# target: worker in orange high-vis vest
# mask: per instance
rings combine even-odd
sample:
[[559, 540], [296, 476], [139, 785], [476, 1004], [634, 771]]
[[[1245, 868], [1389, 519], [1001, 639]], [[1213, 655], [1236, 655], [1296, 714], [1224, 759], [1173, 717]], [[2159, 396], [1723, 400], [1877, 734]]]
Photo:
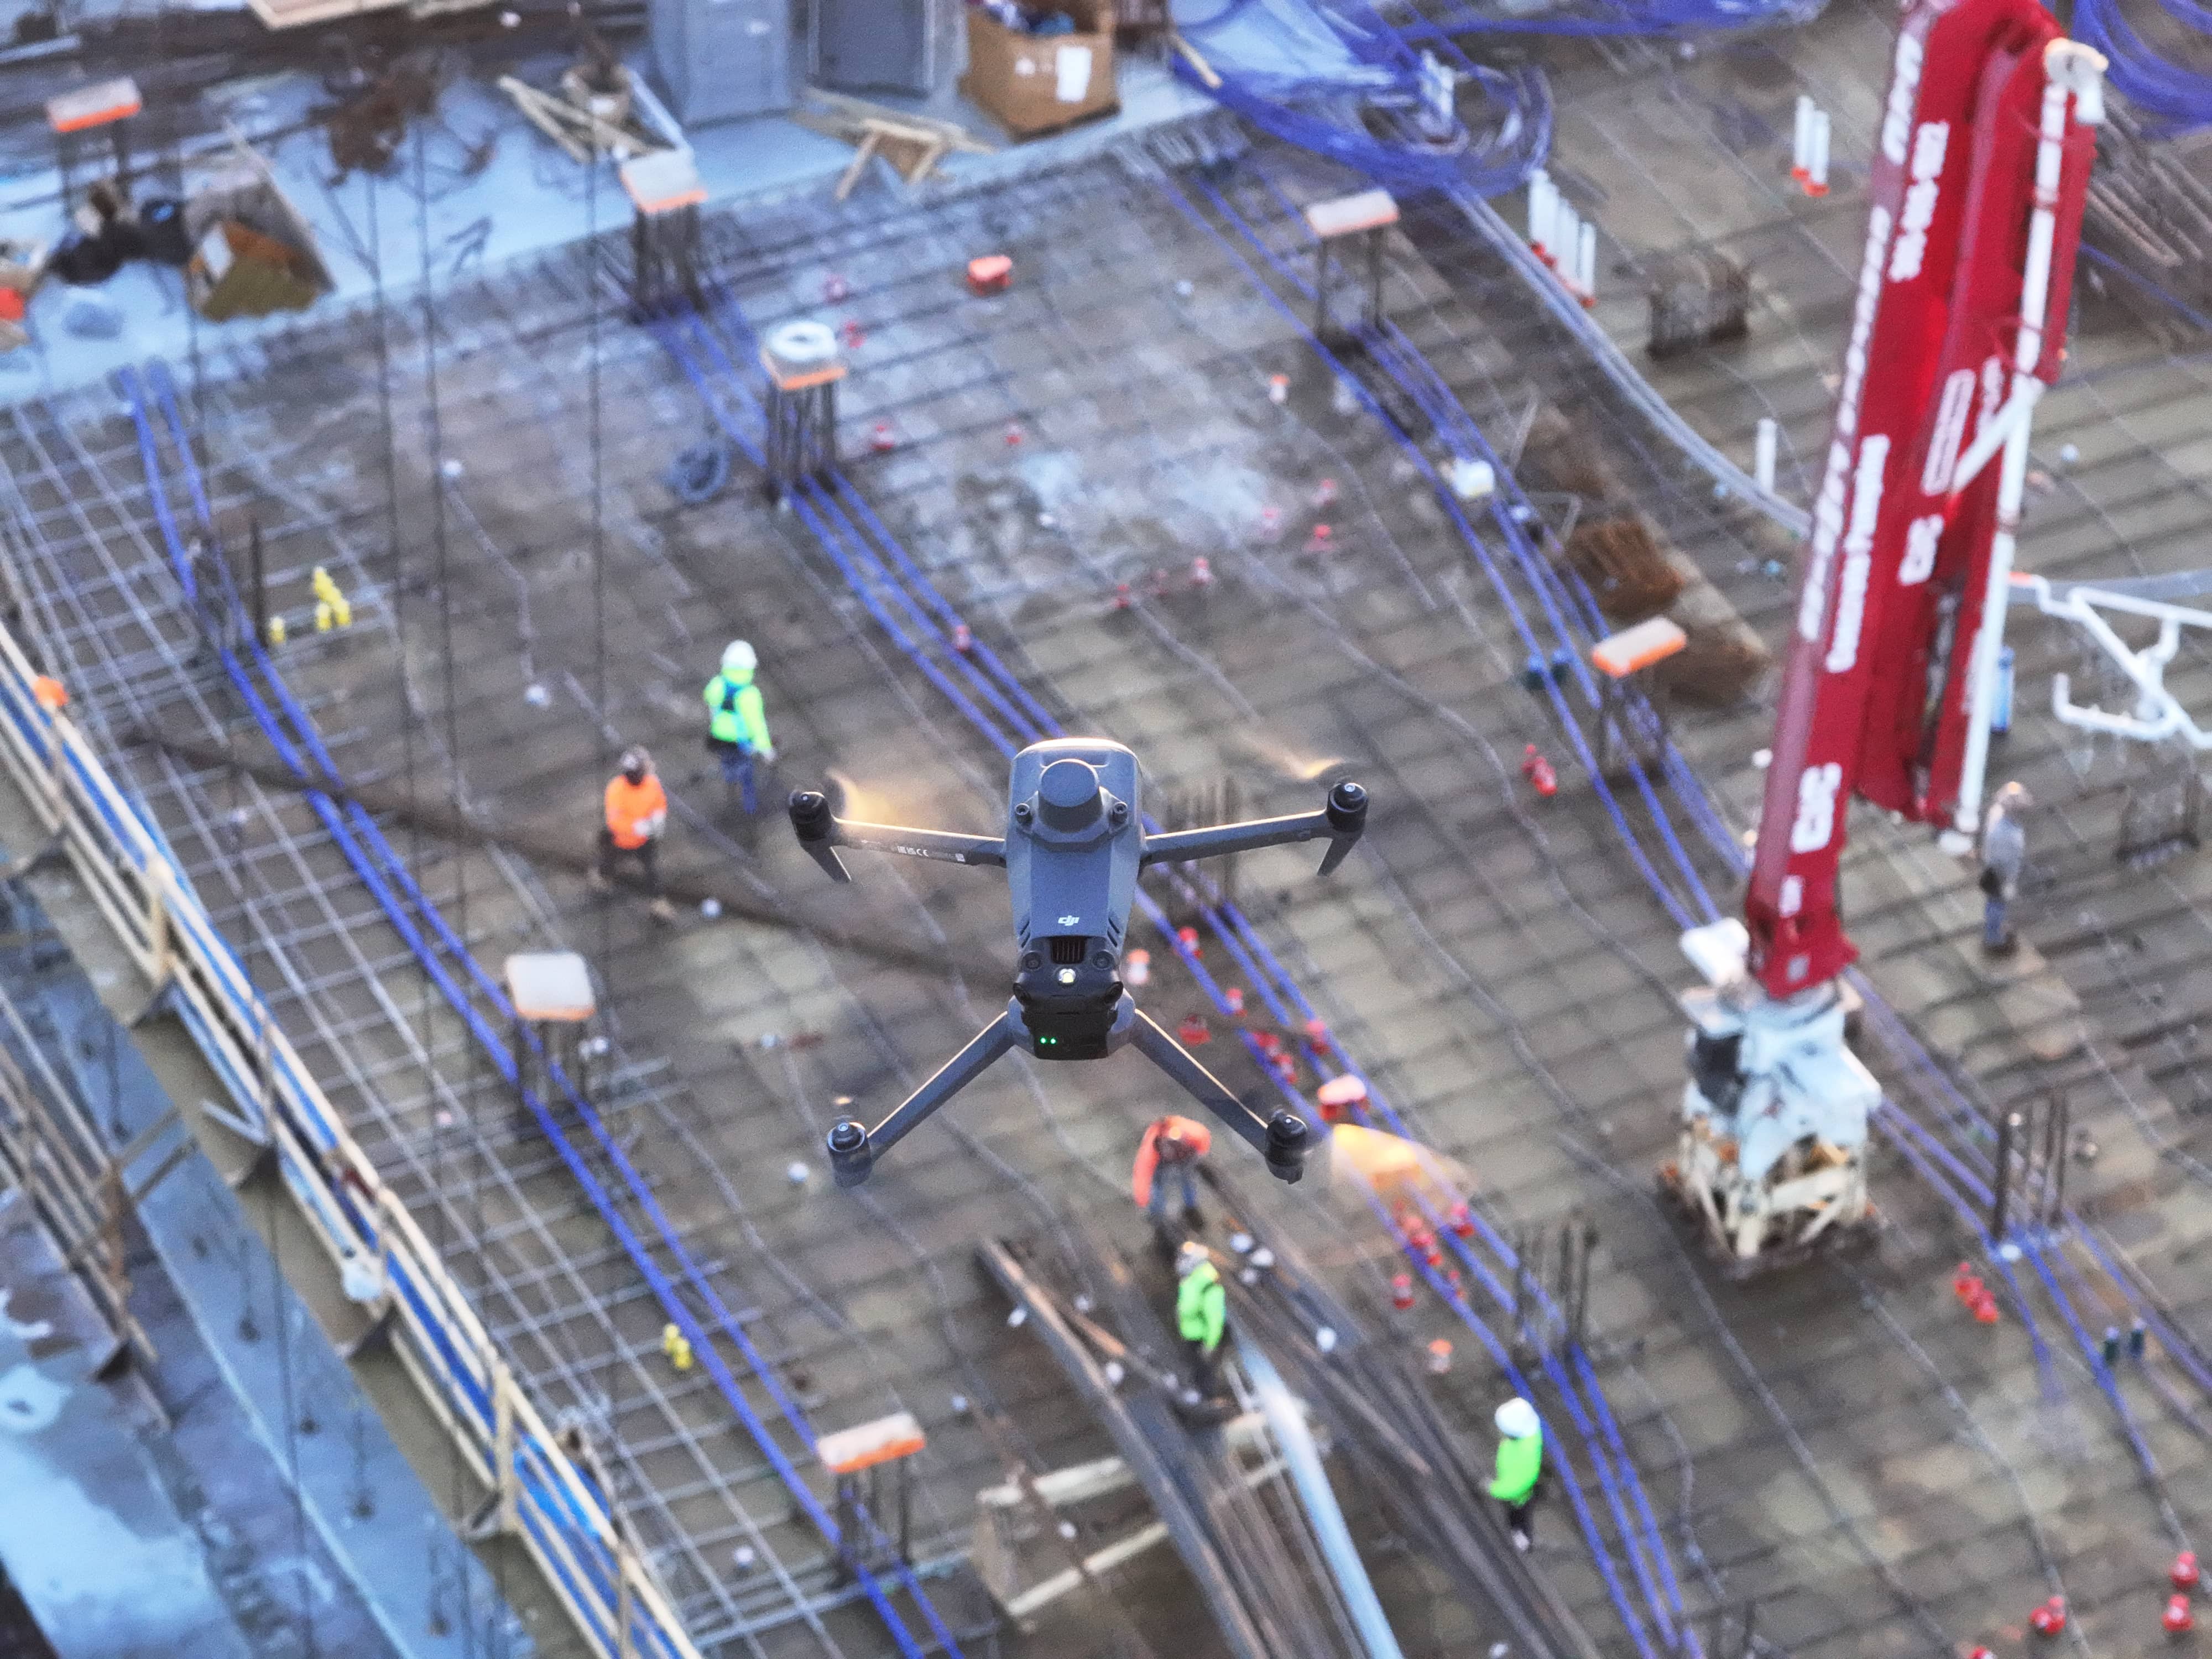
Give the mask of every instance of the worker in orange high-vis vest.
[[1146, 1127], [1133, 1166], [1132, 1194], [1136, 1204], [1158, 1223], [1166, 1214], [1171, 1186], [1179, 1190], [1187, 1225], [1202, 1230], [1205, 1219], [1197, 1205], [1196, 1175], [1199, 1162], [1210, 1152], [1211, 1133], [1205, 1125], [1182, 1116], [1164, 1114]]
[[590, 873], [591, 885], [600, 890], [612, 885], [617, 857], [631, 858], [640, 866], [652, 898], [651, 913], [656, 921], [672, 921], [676, 912], [663, 895], [658, 867], [657, 846], [666, 823], [668, 804], [665, 789], [654, 772], [650, 756], [642, 747], [631, 747], [621, 756], [619, 773], [607, 784], [605, 794], [605, 822], [599, 834], [598, 858]]

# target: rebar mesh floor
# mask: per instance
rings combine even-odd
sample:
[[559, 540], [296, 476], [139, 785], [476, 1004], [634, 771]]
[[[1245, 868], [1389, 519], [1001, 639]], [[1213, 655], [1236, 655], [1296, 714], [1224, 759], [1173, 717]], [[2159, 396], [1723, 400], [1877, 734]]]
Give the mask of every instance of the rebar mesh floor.
[[[2160, 1510], [2201, 1523], [2202, 1432], [2147, 1391], [2134, 1407], [2164, 1485], [2149, 1485], [2084, 1368], [1964, 1319], [1946, 1285], [1957, 1222], [1899, 1158], [1876, 1153], [1887, 1234], [1879, 1257], [1747, 1284], [1715, 1280], [1650, 1198], [1671, 1145], [1686, 972], [1620, 830], [1659, 846], [1654, 812], [1631, 791], [1617, 827], [1585, 790], [1532, 803], [1517, 773], [1522, 744], [1558, 740], [1520, 679], [1523, 652], [1498, 593], [1412, 459], [1434, 443], [1384, 384], [1348, 369], [1413, 436], [1397, 442], [1306, 345], [1293, 206], [1343, 181], [1268, 149], [1195, 166], [1170, 143], [985, 198], [834, 215], [806, 206], [714, 225], [716, 272], [753, 327], [821, 313], [858, 333], [842, 414], [846, 473], [975, 631], [1061, 722], [1138, 750], [1152, 787], [1194, 795], [1228, 775], [1260, 811], [1307, 806], [1339, 769], [1360, 776], [1376, 802], [1367, 846], [1328, 884], [1302, 853], [1248, 860], [1236, 896], [1324, 1018], [1398, 1110], [1474, 1174], [1475, 1198], [1501, 1228], [1582, 1210], [1604, 1225], [1590, 1349], [1693, 1610], [1759, 1602], [1770, 1652], [1923, 1654], [2017, 1620], [2063, 1581], [2087, 1631], [2134, 1631], [2128, 1599], [2162, 1570]], [[668, 482], [678, 452], [707, 440], [707, 405], [670, 350], [629, 322], [580, 252], [305, 329], [179, 377], [226, 546], [257, 519], [274, 592], [301, 617], [310, 567], [325, 564], [353, 599], [350, 629], [296, 634], [276, 657], [343, 778], [466, 809], [477, 836], [461, 844], [384, 816], [391, 840], [471, 951], [494, 972], [508, 951], [566, 943], [589, 956], [614, 1040], [596, 1096], [684, 1243], [817, 1426], [860, 1422], [897, 1403], [928, 1428], [916, 1557], [958, 1552], [975, 1494], [1020, 1455], [1037, 1468], [1099, 1454], [1098, 1436], [1023, 1338], [970, 1254], [981, 1237], [1019, 1232], [1048, 1243], [1074, 1214], [1134, 1238], [1127, 1162], [1162, 1086], [1132, 1058], [1069, 1067], [1016, 1059], [908, 1139], [857, 1194], [830, 1189], [816, 1151], [840, 1097], [888, 1106], [977, 1026], [1003, 993], [1004, 898], [988, 877], [855, 856], [855, 885], [829, 891], [783, 829], [776, 791], [835, 775], [848, 812], [982, 830], [1001, 796], [1000, 757], [872, 615], [890, 584], [849, 585], [798, 515], [772, 510], [741, 456], [722, 495], [698, 507]], [[574, 1413], [610, 1449], [619, 1490], [701, 1644], [720, 1652], [871, 1654], [892, 1649], [796, 1516], [758, 1448], [697, 1373], [675, 1374], [659, 1346], [661, 1313], [574, 1180], [520, 1117], [326, 825], [298, 793], [211, 761], [210, 744], [265, 774], [277, 761], [193, 641], [130, 425], [110, 398], [15, 411], [1, 438], [31, 636], [64, 667], [295, 1042], [453, 1263], [521, 1371], [553, 1410]], [[1532, 391], [1564, 404], [1646, 511], [1755, 629], [1771, 635], [1771, 533], [1674, 467], [1528, 319], [1512, 278], [1439, 209], [1390, 246], [1389, 312], [1480, 425], [1505, 438]], [[620, 746], [652, 747], [678, 803], [672, 877], [735, 886], [942, 970], [809, 942], [802, 930], [690, 915], [666, 930], [580, 875]], [[700, 691], [725, 641], [750, 639], [781, 755], [758, 819], [730, 813], [701, 744]], [[1365, 1212], [1304, 1188], [1274, 1194], [1285, 1224], [1378, 1311], [1391, 1244]], [[1753, 807], [1765, 709], [1677, 714], [1676, 738], [1741, 824]], [[1954, 942], [1957, 898], [1906, 890], [1853, 918], [1884, 985]], [[1636, 1650], [1565, 1510], [1555, 1506], [1539, 1558], [1610, 1653]], [[2108, 1220], [2164, 1267], [2191, 1241], [2172, 1180], [2113, 1200]], [[717, 398], [750, 396], [755, 373], [726, 317], [687, 347]], [[1409, 1652], [1464, 1653], [1477, 1636], [1396, 1578]], [[1462, 1362], [1442, 1386], [1480, 1401], [1494, 1386], [1460, 1328], [1427, 1301], [1399, 1322], [1408, 1340], [1457, 1336]], [[1113, 1590], [1162, 1630], [1188, 1616], [1188, 1592], [1158, 1561]], [[1156, 940], [1147, 1006], [1173, 1024], [1200, 993]], [[1734, 879], [1717, 854], [1692, 846], [1660, 872], [1726, 904]], [[1082, 1598], [1012, 1651], [1082, 1654]], [[1999, 1026], [1960, 1046], [1982, 1083], [2024, 1062]], [[960, 276], [986, 247], [1014, 257], [1004, 299], [968, 296]], [[2104, 395], [2154, 401], [2185, 368], [2116, 368]], [[976, 1588], [959, 1574], [930, 1580], [957, 1626], [985, 1619]], [[2203, 1328], [2203, 1274], [2160, 1277], [2179, 1317]], [[1869, 825], [1855, 866], [1873, 879], [1905, 842]], [[1205, 1055], [1241, 1091], [1259, 1073], [1225, 1040]], [[2109, 465], [2160, 489], [2140, 453]]]

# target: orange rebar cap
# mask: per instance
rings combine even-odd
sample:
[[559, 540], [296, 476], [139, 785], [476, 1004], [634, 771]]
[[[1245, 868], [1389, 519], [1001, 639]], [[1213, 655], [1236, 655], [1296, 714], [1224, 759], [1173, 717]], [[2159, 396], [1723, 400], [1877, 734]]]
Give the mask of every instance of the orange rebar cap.
[[968, 282], [971, 290], [980, 295], [1001, 292], [1010, 285], [1013, 261], [1009, 255], [994, 254], [977, 258], [969, 261], [967, 269]]

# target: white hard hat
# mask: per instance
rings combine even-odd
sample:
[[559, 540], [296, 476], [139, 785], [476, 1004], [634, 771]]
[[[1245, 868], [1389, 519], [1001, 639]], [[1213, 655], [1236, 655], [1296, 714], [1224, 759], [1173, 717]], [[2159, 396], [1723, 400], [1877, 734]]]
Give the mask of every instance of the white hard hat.
[[619, 758], [618, 769], [626, 773], [635, 770], [651, 771], [653, 765], [652, 757], [647, 750], [641, 746], [635, 745], [624, 750]]
[[726, 646], [721, 658], [720, 667], [725, 673], [750, 673], [757, 668], [757, 659], [754, 648], [747, 641], [737, 640]]
[[1494, 1414], [1494, 1424], [1498, 1431], [1508, 1438], [1516, 1439], [1528, 1437], [1539, 1433], [1540, 1425], [1535, 1411], [1526, 1399], [1516, 1396], [1504, 1403]]

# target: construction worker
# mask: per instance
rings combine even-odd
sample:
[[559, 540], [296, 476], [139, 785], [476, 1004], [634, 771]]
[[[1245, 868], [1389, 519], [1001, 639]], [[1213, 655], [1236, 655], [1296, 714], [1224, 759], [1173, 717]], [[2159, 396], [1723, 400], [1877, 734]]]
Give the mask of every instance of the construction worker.
[[666, 795], [645, 749], [633, 746], [620, 757], [620, 772], [608, 783], [605, 793], [605, 823], [599, 834], [598, 859], [588, 877], [592, 888], [603, 890], [613, 884], [615, 861], [619, 855], [635, 859], [641, 867], [652, 898], [650, 913], [657, 921], [673, 921], [676, 913], [663, 895], [658, 867], [657, 844], [665, 827], [668, 805]]
[[1211, 1132], [1205, 1125], [1184, 1117], [1165, 1114], [1147, 1125], [1133, 1166], [1132, 1194], [1135, 1202], [1158, 1224], [1164, 1218], [1170, 1181], [1179, 1184], [1186, 1225], [1202, 1229], [1205, 1218], [1198, 1207], [1195, 1176], [1199, 1163], [1210, 1151]]
[[1210, 1397], [1216, 1392], [1218, 1352], [1225, 1328], [1225, 1288], [1206, 1247], [1195, 1240], [1184, 1243], [1176, 1257], [1178, 1280], [1176, 1310], [1178, 1333], [1192, 1352], [1196, 1374], [1196, 1385], [1201, 1396]]
[[1986, 900], [1981, 945], [1987, 955], [2008, 956], [2017, 950], [2017, 941], [2009, 921], [2009, 905], [2016, 895], [2025, 858], [2025, 836], [2019, 815], [2033, 804], [2027, 791], [2015, 781], [2000, 789], [1986, 816], [1981, 849], [1982, 869], [1979, 884]]
[[765, 720], [763, 697], [753, 679], [758, 660], [754, 648], [744, 640], [732, 641], [722, 654], [720, 672], [706, 684], [703, 695], [709, 714], [708, 747], [716, 752], [725, 784], [739, 793], [744, 811], [750, 816], [756, 811], [754, 761], [774, 762], [775, 751]]
[[1494, 1424], [1501, 1437], [1496, 1457], [1496, 1477], [1489, 1487], [1490, 1495], [1504, 1504], [1506, 1520], [1516, 1549], [1526, 1553], [1532, 1543], [1532, 1512], [1543, 1471], [1541, 1425], [1534, 1408], [1525, 1399], [1516, 1396], [1502, 1404], [1494, 1415]]

